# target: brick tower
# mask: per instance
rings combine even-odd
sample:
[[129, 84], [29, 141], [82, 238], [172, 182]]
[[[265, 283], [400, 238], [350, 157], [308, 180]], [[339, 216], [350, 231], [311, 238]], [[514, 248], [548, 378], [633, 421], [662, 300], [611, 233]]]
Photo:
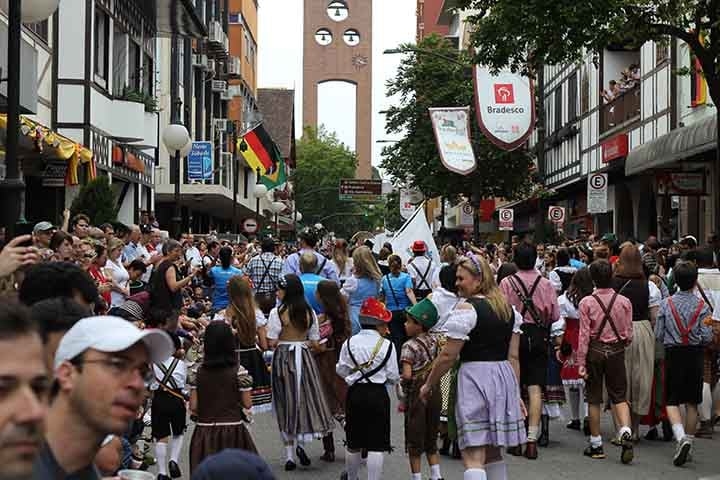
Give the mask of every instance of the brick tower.
[[372, 131], [372, 2], [368, 0], [304, 0], [303, 65], [303, 124], [315, 127], [318, 123], [318, 84], [329, 81], [344, 81], [356, 85], [356, 150], [358, 161], [357, 178], [371, 178]]

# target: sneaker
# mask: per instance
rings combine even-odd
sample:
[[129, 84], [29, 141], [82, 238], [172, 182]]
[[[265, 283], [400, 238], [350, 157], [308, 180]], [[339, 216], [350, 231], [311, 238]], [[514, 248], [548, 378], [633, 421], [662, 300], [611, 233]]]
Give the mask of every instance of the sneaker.
[[577, 419], [569, 422], [566, 426], [567, 429], [576, 430], [578, 431], [581, 430], [581, 423], [579, 419]]
[[632, 436], [630, 433], [626, 432], [622, 434], [620, 439], [621, 445], [621, 462], [624, 464], [628, 464], [632, 462], [634, 458], [634, 454]]
[[588, 445], [582, 454], [593, 459], [605, 459], [606, 457], [602, 445], [595, 447]]
[[684, 438], [678, 445], [675, 453], [673, 459], [673, 464], [678, 467], [684, 465], [688, 460], [688, 456], [690, 452], [692, 445], [688, 439]]
[[297, 467], [294, 461], [290, 460], [287, 460], [284, 468], [286, 472], [287, 471], [292, 471], [296, 469]]
[[695, 435], [696, 438], [712, 439], [713, 431], [713, 427], [710, 421], [701, 421], [700, 426], [696, 432]]
[[173, 479], [180, 478], [182, 475], [179, 465], [174, 461], [172, 460], [171, 459], [168, 465], [168, 472]]

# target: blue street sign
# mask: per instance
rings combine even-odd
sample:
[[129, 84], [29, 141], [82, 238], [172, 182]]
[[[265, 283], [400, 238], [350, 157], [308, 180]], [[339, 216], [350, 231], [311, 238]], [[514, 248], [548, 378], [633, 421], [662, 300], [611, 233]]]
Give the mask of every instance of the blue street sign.
[[212, 142], [192, 142], [192, 148], [187, 158], [188, 174], [188, 180], [193, 180], [200, 181], [212, 179], [213, 163], [213, 147]]

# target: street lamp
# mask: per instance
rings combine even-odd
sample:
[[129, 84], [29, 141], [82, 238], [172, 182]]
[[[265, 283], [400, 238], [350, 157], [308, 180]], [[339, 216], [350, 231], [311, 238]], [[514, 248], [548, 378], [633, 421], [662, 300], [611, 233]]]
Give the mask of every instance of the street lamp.
[[170, 124], [165, 129], [162, 136], [164, 145], [169, 152], [174, 152], [174, 159], [176, 167], [174, 177], [174, 214], [172, 219], [174, 238], [179, 238], [181, 234], [181, 226], [180, 189], [180, 164], [181, 152], [186, 151], [189, 153], [188, 145], [192, 146], [189, 134], [185, 126], [178, 124]]
[[256, 220], [259, 224], [260, 220], [260, 199], [266, 196], [268, 191], [267, 187], [261, 182], [261, 169], [258, 167], [256, 170], [256, 183], [253, 188], [253, 195], [256, 199], [256, 207], [255, 212], [256, 216]]
[[270, 206], [271, 211], [275, 214], [275, 222], [276, 234], [279, 239], [280, 236], [279, 227], [278, 214], [286, 208], [286, 205], [282, 202], [277, 201], [273, 201]]
[[25, 214], [25, 185], [19, 162], [20, 99], [20, 83], [22, 23], [30, 23], [42, 21], [51, 16], [58, 8], [59, 0], [36, 0], [22, 4], [21, 0], [0, 0], [0, 7], [8, 13], [7, 84], [7, 123], [5, 153], [6, 179], [0, 185], [11, 192], [15, 191], [16, 195], [10, 195], [4, 203], [5, 214], [9, 225], [13, 222], [26, 223]]

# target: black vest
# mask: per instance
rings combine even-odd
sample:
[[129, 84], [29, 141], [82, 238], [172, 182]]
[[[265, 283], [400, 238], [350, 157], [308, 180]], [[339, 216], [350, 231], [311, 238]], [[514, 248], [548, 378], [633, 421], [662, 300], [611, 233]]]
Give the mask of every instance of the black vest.
[[619, 292], [627, 282], [627, 284], [620, 294], [626, 297], [631, 301], [633, 312], [633, 321], [649, 320], [649, 292], [647, 280], [635, 279], [630, 279], [622, 277], [613, 277], [613, 281], [612, 286], [615, 291]]
[[483, 361], [507, 361], [510, 342], [512, 335], [513, 323], [512, 319], [506, 320], [497, 316], [485, 299], [477, 298], [471, 298], [467, 300], [474, 308], [477, 315], [477, 324], [469, 334], [469, 339], [465, 343], [460, 353], [460, 362]]
[[556, 272], [561, 282], [562, 288], [560, 294], [565, 293], [569, 286], [571, 282], [575, 272], [567, 272], [557, 269], [553, 271]]

